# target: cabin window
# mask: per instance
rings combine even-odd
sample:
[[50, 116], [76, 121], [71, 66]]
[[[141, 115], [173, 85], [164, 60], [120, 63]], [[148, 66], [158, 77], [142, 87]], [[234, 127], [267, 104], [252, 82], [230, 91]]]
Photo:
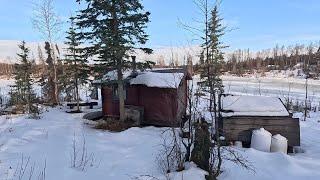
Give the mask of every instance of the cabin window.
[[[112, 85], [112, 94], [113, 100], [119, 100], [119, 98], [118, 85], [114, 85], [113, 87]], [[125, 85], [124, 87], [124, 99], [126, 99], [127, 94]]]

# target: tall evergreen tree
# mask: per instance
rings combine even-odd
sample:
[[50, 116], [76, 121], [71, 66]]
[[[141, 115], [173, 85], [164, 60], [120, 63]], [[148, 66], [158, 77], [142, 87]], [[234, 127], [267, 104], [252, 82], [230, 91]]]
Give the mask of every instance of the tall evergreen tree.
[[147, 53], [152, 53], [151, 49], [139, 47], [147, 42], [148, 36], [145, 32], [146, 25], [149, 21], [150, 12], [145, 12], [143, 7], [139, 0], [129, 0], [131, 1], [123, 0], [77, 0], [78, 3], [85, 2], [87, 7], [79, 12], [75, 19], [76, 26], [81, 32], [77, 34], [81, 40], [87, 41], [88, 46], [84, 49], [87, 55], [96, 56], [99, 64], [100, 73], [104, 73], [106, 67], [111, 67], [117, 70], [118, 86], [120, 120], [124, 121], [124, 94], [123, 71], [131, 66], [129, 60], [129, 53], [137, 49], [141, 49]]
[[20, 48], [21, 52], [17, 54], [19, 62], [19, 63], [15, 64], [14, 69], [15, 69], [14, 73], [15, 85], [13, 85], [10, 94], [11, 95], [10, 102], [11, 105], [15, 105], [18, 109], [18, 110], [22, 110], [23, 112], [27, 111], [29, 113], [38, 113], [38, 111], [37, 107], [33, 105], [35, 103], [36, 97], [32, 86], [34, 82], [32, 78], [32, 71], [33, 73], [32, 63], [29, 59], [28, 55], [30, 51], [26, 46], [26, 44], [23, 40], [19, 46], [19, 50]]
[[217, 177], [220, 173], [220, 169], [222, 161], [219, 136], [219, 130], [218, 115], [220, 115], [220, 98], [216, 99], [223, 93], [223, 86], [221, 78], [220, 78], [223, 61], [224, 59], [222, 50], [227, 47], [222, 44], [221, 38], [225, 33], [225, 28], [222, 24], [222, 20], [219, 16], [218, 5], [216, 4], [210, 13], [210, 17], [206, 26], [205, 32], [206, 36], [203, 48], [206, 53], [204, 62], [201, 66], [201, 80], [200, 84], [204, 91], [208, 92], [210, 96], [209, 106], [209, 110], [213, 111], [212, 120], [212, 124], [215, 123], [215, 129], [211, 128], [212, 135], [216, 135], [213, 137], [216, 141], [217, 153], [214, 157], [218, 158], [213, 160], [216, 161], [211, 163], [215, 165], [213, 172], [211, 172], [213, 177]]
[[223, 91], [223, 87], [221, 77], [220, 79], [222, 65], [224, 59], [222, 49], [226, 47], [221, 41], [221, 38], [224, 34], [225, 28], [222, 24], [222, 20], [219, 16], [218, 11], [218, 7], [216, 4], [211, 12], [211, 16], [208, 22], [208, 28], [206, 31], [207, 40], [203, 43], [203, 48], [206, 53], [204, 58], [202, 53], [201, 55], [203, 64], [201, 64], [201, 77], [202, 81], [200, 82], [205, 91], [209, 92], [211, 96], [210, 107], [209, 106], [210, 112], [213, 108], [213, 104], [216, 106], [214, 99], [216, 94]]
[[69, 78], [69, 82], [73, 82], [66, 88], [74, 89], [75, 91], [75, 99], [77, 103], [77, 111], [81, 112], [80, 111], [79, 102], [80, 104], [79, 86], [84, 84], [87, 83], [88, 78], [89, 74], [89, 68], [87, 64], [88, 62], [86, 58], [83, 54], [83, 50], [79, 47], [80, 43], [77, 37], [76, 31], [74, 25], [74, 19], [70, 17], [71, 23], [71, 25], [68, 32], [67, 31], [68, 36], [66, 37], [67, 41], [64, 43], [68, 46], [67, 50], [68, 54], [66, 56], [66, 74]]

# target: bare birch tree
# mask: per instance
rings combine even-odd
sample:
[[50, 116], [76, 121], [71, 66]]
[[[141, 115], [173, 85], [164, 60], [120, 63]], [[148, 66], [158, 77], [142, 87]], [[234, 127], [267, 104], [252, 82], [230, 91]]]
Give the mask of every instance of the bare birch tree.
[[[54, 0], [38, 0], [40, 1], [34, 3], [34, 7], [32, 21], [33, 26], [40, 34], [42, 39], [45, 41], [50, 43], [51, 47], [54, 47], [54, 42], [58, 39], [62, 29], [62, 24], [63, 24], [60, 18], [56, 12], [55, 13], [54, 4]], [[58, 88], [57, 71], [57, 66], [56, 68], [57, 61], [57, 57], [56, 59], [54, 48], [52, 48], [53, 65], [54, 93], [54, 97], [51, 99], [54, 99], [54, 104], [58, 104], [59, 102], [58, 94], [59, 94]]]

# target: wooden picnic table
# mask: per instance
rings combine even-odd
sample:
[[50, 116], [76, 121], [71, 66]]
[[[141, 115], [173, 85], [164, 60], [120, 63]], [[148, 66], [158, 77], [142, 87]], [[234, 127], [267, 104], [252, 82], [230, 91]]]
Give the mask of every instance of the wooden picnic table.
[[[98, 102], [82, 102], [78, 104], [80, 105], [78, 106], [89, 106], [91, 110], [92, 108], [93, 110], [93, 106], [97, 106], [98, 104]], [[75, 102], [70, 102], [72, 103], [67, 103], [67, 106], [71, 107], [69, 108], [72, 109], [76, 106], [77, 106], [77, 103]]]

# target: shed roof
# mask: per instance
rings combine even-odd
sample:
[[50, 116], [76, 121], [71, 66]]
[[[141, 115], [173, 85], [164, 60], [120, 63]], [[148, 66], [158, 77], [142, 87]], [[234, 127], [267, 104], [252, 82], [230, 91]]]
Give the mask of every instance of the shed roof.
[[289, 114], [287, 110], [280, 99], [275, 97], [257, 96], [227, 96], [222, 98], [222, 108], [224, 112], [223, 116], [275, 116], [289, 116]]
[[[133, 75], [131, 70], [130, 70], [123, 72], [123, 77], [129, 84], [134, 85], [144, 85], [148, 87], [169, 88], [178, 88], [181, 82], [185, 75], [185, 70], [183, 69], [158, 69], [154, 70], [140, 71]], [[100, 80], [95, 81], [94, 83], [98, 84], [103, 83], [111, 83], [117, 80], [117, 71], [113, 70], [104, 75], [102, 79]]]
[[150, 71], [148, 72], [144, 72], [137, 75], [136, 77], [131, 79], [130, 82], [131, 85], [144, 85], [148, 87], [168, 88], [178, 88], [182, 79], [183, 79], [184, 75], [183, 73], [178, 73], [180, 72], [175, 73], [171, 73], [165, 72], [164, 73], [160, 72], [154, 72]]

